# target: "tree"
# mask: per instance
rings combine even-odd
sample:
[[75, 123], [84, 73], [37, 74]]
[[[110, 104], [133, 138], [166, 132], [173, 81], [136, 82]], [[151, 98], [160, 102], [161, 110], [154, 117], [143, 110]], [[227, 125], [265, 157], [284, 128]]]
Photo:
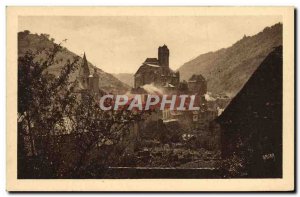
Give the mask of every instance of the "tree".
[[[76, 148], [76, 153], [72, 156], [77, 158], [75, 161], [71, 157], [70, 159], [74, 161], [70, 171], [66, 175], [75, 178], [84, 178], [92, 176], [91, 174], [97, 174], [100, 169], [112, 165], [116, 165], [120, 162], [119, 158], [124, 154], [124, 149], [126, 149], [126, 144], [124, 138], [128, 137], [132, 125], [141, 120], [143, 112], [135, 113], [129, 111], [125, 108], [117, 110], [105, 111], [101, 110], [97, 102], [92, 95], [86, 94], [84, 101], [80, 102], [73, 114], [72, 119], [74, 127], [72, 131], [75, 139]], [[72, 162], [67, 161], [68, 165]]]
[[[53, 76], [47, 72], [47, 69], [59, 62], [55, 57], [62, 47], [58, 44], [54, 44], [52, 48], [39, 51], [27, 51], [24, 56], [18, 57], [18, 138], [18, 145], [21, 147], [27, 148], [27, 154], [24, 150], [18, 152], [19, 165], [23, 170], [31, 168], [26, 163], [26, 156], [30, 156], [30, 160], [44, 159], [43, 163], [47, 163], [48, 156], [43, 152], [47, 150], [49, 143], [43, 144], [43, 149], [37, 149], [37, 138], [49, 138], [46, 142], [50, 142], [50, 136], [53, 134], [55, 125], [62, 121], [67, 107], [75, 104], [75, 98], [70, 89], [72, 85], [69, 81], [70, 73], [74, 72], [78, 65], [79, 56], [75, 57], [73, 61], [68, 61], [62, 68], [58, 77]], [[37, 167], [33, 167], [33, 169], [38, 169]]]
[[18, 57], [18, 178], [64, 178], [98, 176], [99, 166], [111, 165], [120, 162], [118, 155], [123, 155], [123, 140], [129, 132], [131, 125], [140, 120], [143, 112], [133, 113], [125, 109], [121, 109], [117, 111], [103, 111], [99, 108], [97, 100], [88, 92], [79, 93], [74, 91], [78, 85], [78, 81], [70, 81], [70, 75], [78, 68], [79, 58], [77, 55], [73, 60], [68, 60], [63, 66], [58, 76], [48, 73], [48, 69], [57, 64], [64, 62], [56, 55], [62, 51], [61, 44], [54, 44], [52, 48], [44, 49], [40, 51], [27, 51], [24, 56]]

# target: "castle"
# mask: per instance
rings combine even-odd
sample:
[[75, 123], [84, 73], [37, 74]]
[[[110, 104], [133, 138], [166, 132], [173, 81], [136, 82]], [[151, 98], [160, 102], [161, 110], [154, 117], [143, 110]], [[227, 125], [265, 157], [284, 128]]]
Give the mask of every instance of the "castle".
[[175, 72], [169, 68], [169, 50], [167, 46], [163, 45], [158, 48], [158, 58], [146, 58], [146, 59], [142, 64], [137, 71], [134, 76], [134, 88], [139, 88], [146, 84], [152, 84], [158, 87], [171, 88], [177, 88], [179, 84], [180, 80], [179, 72]]

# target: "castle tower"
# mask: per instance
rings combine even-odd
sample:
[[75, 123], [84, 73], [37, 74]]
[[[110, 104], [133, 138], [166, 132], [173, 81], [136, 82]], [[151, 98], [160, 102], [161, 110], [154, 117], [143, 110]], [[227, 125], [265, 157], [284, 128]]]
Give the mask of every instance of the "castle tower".
[[158, 57], [159, 65], [164, 68], [169, 68], [169, 50], [167, 46], [165, 45], [161, 46], [158, 49]]
[[88, 80], [90, 73], [89, 69], [88, 64], [85, 53], [84, 52], [83, 61], [79, 69], [79, 73], [77, 79], [78, 77], [79, 82], [82, 84], [83, 88], [88, 88]]

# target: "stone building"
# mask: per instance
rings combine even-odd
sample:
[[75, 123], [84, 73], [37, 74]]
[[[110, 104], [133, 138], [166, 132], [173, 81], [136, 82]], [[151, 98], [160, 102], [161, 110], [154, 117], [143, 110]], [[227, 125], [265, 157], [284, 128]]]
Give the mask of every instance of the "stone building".
[[[206, 99], [207, 91], [207, 81], [201, 74], [197, 75], [195, 74], [191, 76], [189, 80], [180, 82], [179, 72], [172, 71], [169, 67], [169, 50], [166, 45], [158, 47], [158, 58], [147, 58], [134, 75], [134, 87], [130, 93], [145, 95], [154, 93], [147, 91], [146, 84], [151, 84], [164, 92], [163, 94], [171, 95], [174, 94], [182, 94], [195, 95], [194, 107], [200, 107], [200, 110], [190, 111], [177, 111], [166, 108], [162, 111], [158, 110], [152, 113], [156, 118], [157, 120], [151, 122], [161, 121], [163, 125], [172, 122], [177, 122], [184, 131], [190, 132], [194, 135], [205, 136], [209, 139], [209, 130], [210, 122], [214, 120], [217, 117], [218, 113], [215, 99], [212, 100]], [[148, 124], [149, 123], [144, 122], [144, 127], [139, 127], [141, 134]], [[157, 124], [150, 124], [152, 127]]]
[[158, 48], [158, 58], [147, 58], [139, 68], [135, 74], [134, 77], [134, 88], [139, 88], [146, 84], [152, 84], [158, 87], [171, 88], [169, 89], [175, 88], [178, 86], [180, 79], [179, 72], [175, 72], [169, 68], [169, 50], [167, 46], [163, 45]]
[[85, 53], [84, 52], [83, 61], [79, 68], [79, 72], [77, 78], [78, 84], [78, 88], [77, 86], [76, 91], [82, 94], [87, 93], [89, 93], [94, 96], [97, 97], [101, 96], [103, 93], [103, 92], [99, 87], [99, 75], [96, 68], [94, 68], [94, 70], [93, 75], [90, 71]]
[[203, 95], [207, 93], [207, 82], [205, 78], [200, 74], [201, 75], [192, 75], [192, 76], [188, 81], [188, 90], [193, 93], [197, 93], [197, 94], [202, 96]]

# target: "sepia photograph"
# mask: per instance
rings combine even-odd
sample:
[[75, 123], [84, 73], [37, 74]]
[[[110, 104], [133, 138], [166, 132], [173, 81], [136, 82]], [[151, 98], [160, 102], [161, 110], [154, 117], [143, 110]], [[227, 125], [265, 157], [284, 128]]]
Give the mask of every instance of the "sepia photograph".
[[[10, 184], [11, 190], [27, 190], [23, 183], [33, 190], [28, 184], [50, 181], [52, 186], [40, 190], [103, 190], [94, 181], [142, 181], [147, 185], [157, 180], [161, 182], [190, 180], [195, 182], [185, 190], [214, 190], [212, 185], [217, 184], [216, 190], [226, 190], [235, 187], [222, 188], [221, 183], [230, 180], [246, 184], [241, 190], [251, 189], [247, 181], [262, 180], [262, 185], [253, 190], [293, 190], [294, 138], [294, 50], [293, 41], [294, 7], [277, 7], [195, 8], [148, 7], [124, 8], [112, 7], [84, 8], [58, 7], [54, 8], [38, 7], [7, 7], [8, 35], [7, 39], [8, 59], [7, 65], [9, 74], [7, 81], [8, 96], [14, 99], [8, 101], [8, 139], [7, 178], [20, 183]], [[96, 184], [94, 188], [77, 187], [71, 182], [66, 189], [62, 183], [74, 180]], [[197, 180], [208, 181], [211, 186], [197, 188]], [[148, 185], [145, 190], [162, 190]], [[124, 186], [121, 190], [140, 190]], [[274, 184], [268, 184], [274, 179]]]

